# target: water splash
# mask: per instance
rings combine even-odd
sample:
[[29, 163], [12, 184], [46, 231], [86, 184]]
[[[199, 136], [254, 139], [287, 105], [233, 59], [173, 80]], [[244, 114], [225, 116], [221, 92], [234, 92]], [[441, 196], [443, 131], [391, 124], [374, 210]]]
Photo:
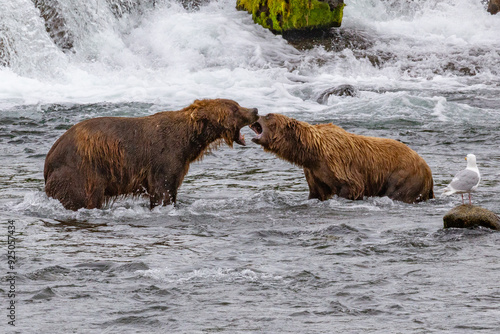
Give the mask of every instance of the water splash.
[[419, 89], [450, 90], [484, 82], [497, 82], [500, 59], [500, 44], [496, 33], [500, 28], [500, 22], [486, 12], [480, 2], [440, 0], [422, 2], [378, 1], [351, 1], [346, 8], [343, 27], [337, 30], [332, 49], [317, 47], [305, 52], [299, 52], [281, 38], [254, 24], [247, 13], [237, 11], [230, 0], [213, 1], [193, 12], [174, 1], [158, 1], [155, 8], [147, 1], [55, 1], [52, 9], [60, 16], [51, 16], [50, 26], [30, 0], [15, 0], [6, 2], [0, 17], [0, 50], [4, 67], [0, 69], [0, 105], [65, 102], [93, 103], [105, 100], [113, 102], [138, 101], [184, 105], [199, 97], [237, 97], [241, 102], [258, 100], [262, 105], [274, 106], [276, 111], [297, 110], [299, 104], [310, 110], [321, 110], [313, 97], [336, 84], [351, 84], [362, 90]]
[[137, 273], [147, 278], [163, 282], [185, 284], [190, 282], [194, 283], [205, 282], [251, 282], [274, 281], [283, 281], [283, 277], [279, 275], [269, 274], [255, 271], [248, 269], [242, 269], [222, 268], [219, 267], [215, 268], [202, 268], [179, 273], [174, 272], [168, 268], [162, 268], [136, 271]]

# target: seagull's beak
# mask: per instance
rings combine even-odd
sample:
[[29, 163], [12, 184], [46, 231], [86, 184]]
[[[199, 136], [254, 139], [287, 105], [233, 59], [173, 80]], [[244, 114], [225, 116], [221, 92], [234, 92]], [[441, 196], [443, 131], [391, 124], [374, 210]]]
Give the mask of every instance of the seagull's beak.
[[465, 157], [465, 160], [467, 160], [467, 157]]

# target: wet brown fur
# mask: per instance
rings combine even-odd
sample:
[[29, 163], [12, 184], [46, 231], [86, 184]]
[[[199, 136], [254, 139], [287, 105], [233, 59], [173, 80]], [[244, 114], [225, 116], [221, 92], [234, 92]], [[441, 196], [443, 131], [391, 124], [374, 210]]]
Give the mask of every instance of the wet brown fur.
[[352, 134], [333, 124], [321, 124], [313, 125], [278, 114], [271, 114], [260, 117], [258, 122], [262, 127], [264, 132], [260, 139], [254, 138], [253, 141], [263, 146], [266, 151], [274, 153], [279, 157], [304, 168], [304, 172], [309, 186], [310, 193], [309, 198], [328, 199], [334, 195], [355, 200], [368, 196], [387, 196], [395, 200], [412, 203], [434, 198], [432, 173], [426, 162], [414, 151], [404, 144], [396, 140]]
[[48, 196], [58, 199], [67, 209], [76, 210], [80, 208], [101, 208], [107, 202], [119, 196], [134, 195], [148, 195], [150, 199], [150, 207], [175, 203], [178, 189], [188, 171], [190, 163], [201, 158], [208, 150], [218, 147], [224, 140], [231, 148], [234, 141], [238, 141], [240, 128], [257, 120], [257, 110], [244, 108], [231, 100], [215, 99], [213, 100], [197, 100], [191, 105], [181, 110], [162, 112], [150, 116], [137, 118], [105, 117], [90, 119], [77, 124], [72, 127], [57, 140], [47, 155], [44, 168], [45, 190]]

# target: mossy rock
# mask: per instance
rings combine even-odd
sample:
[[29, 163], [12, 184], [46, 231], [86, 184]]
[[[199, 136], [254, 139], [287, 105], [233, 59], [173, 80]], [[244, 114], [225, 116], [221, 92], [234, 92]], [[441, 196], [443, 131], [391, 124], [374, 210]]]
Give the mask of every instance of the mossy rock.
[[315, 0], [237, 0], [237, 8], [241, 10], [245, 10], [252, 14], [253, 21], [276, 33], [282, 33], [292, 31], [307, 31], [332, 28], [341, 26], [344, 5], [343, 0], [325, 0], [321, 1]]
[[500, 218], [496, 214], [489, 210], [473, 205], [463, 204], [465, 205], [460, 205], [450, 210], [443, 218], [444, 224], [444, 228], [471, 228], [477, 226], [482, 226], [496, 230], [500, 230]]

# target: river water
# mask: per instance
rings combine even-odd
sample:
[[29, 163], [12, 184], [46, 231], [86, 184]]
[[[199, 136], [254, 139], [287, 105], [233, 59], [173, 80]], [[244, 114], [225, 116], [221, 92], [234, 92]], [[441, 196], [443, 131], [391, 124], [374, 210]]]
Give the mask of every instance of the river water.
[[[441, 191], [465, 164], [464, 156], [475, 153], [483, 180], [472, 202], [499, 213], [500, 137], [500, 16], [490, 16], [480, 0], [377, 1], [347, 0], [342, 27], [314, 43], [289, 42], [253, 24], [249, 14], [234, 9], [234, 0], [213, 1], [193, 11], [171, 1], [157, 1], [154, 9], [148, 1], [59, 1], [73, 48], [64, 51], [47, 32], [38, 11], [30, 0], [0, 0], [0, 42], [9, 65], [0, 68], [0, 191], [1, 331], [25, 333], [497, 333], [500, 326], [500, 234], [484, 228], [443, 230], [442, 215], [461, 202], [460, 196], [441, 197]], [[254, 133], [246, 127], [247, 146], [222, 147], [192, 165], [178, 193], [178, 206], [148, 209], [148, 200], [124, 198], [103, 210], [68, 211], [44, 193], [43, 166], [46, 153], [64, 131], [81, 120], [101, 116], [141, 116], [188, 106], [195, 98], [232, 98], [245, 107], [258, 107], [260, 114], [281, 113], [312, 123], [332, 122], [358, 134], [394, 138], [407, 144], [425, 159], [433, 171], [436, 199], [413, 206], [381, 197], [355, 201], [336, 198], [323, 202], [308, 199], [308, 187], [301, 169], [269, 154], [249, 140]], [[322, 91], [347, 83], [356, 89], [356, 96], [331, 96], [318, 104]], [[9, 221], [13, 221], [16, 257], [13, 269], [7, 263]], [[11, 285], [7, 282], [10, 271], [15, 271], [15, 298], [6, 298]], [[15, 328], [7, 323], [10, 301], [15, 300]], [[110, 4], [139, 4], [118, 14]]]

